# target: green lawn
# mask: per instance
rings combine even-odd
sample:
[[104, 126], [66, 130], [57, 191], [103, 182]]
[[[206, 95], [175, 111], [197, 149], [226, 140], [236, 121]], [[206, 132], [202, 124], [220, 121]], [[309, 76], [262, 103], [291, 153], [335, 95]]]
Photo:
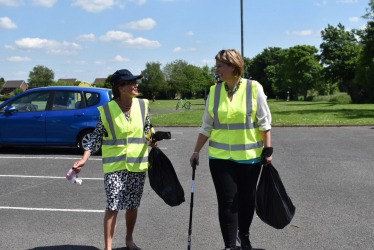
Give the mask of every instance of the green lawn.
[[[271, 98], [268, 102], [272, 115], [272, 125], [325, 125], [364, 124], [374, 124], [374, 104], [336, 104], [328, 102], [311, 102], [295, 101], [287, 102], [283, 100], [277, 101]], [[204, 105], [192, 105], [192, 110], [186, 110], [176, 113], [169, 113], [155, 114], [151, 116], [151, 123], [155, 125], [201, 125], [204, 110], [194, 110], [197, 109], [203, 109]], [[175, 100], [168, 100], [164, 101], [156, 101], [160, 104], [150, 104], [151, 109], [175, 109], [175, 105], [179, 101]], [[191, 100], [192, 103], [204, 103], [204, 99], [197, 99], [195, 100]]]
[[[176, 106], [179, 100], [156, 100], [156, 102], [154, 104], [152, 100], [149, 100], [149, 106], [151, 110], [169, 110], [176, 109]], [[190, 102], [191, 102], [192, 106], [191, 105], [192, 109], [199, 108], [204, 108], [204, 105], [192, 105], [195, 104], [205, 104], [204, 99], [189, 99], [191, 100], [186, 100]]]

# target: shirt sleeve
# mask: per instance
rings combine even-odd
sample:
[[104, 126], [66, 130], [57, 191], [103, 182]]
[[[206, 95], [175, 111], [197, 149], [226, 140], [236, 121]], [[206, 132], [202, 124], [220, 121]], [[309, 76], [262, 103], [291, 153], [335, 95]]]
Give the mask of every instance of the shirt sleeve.
[[211, 133], [213, 129], [213, 125], [214, 121], [212, 116], [211, 115], [209, 111], [209, 103], [210, 95], [208, 95], [206, 102], [205, 110], [203, 118], [203, 122], [201, 128], [199, 129], [199, 133], [200, 133], [206, 136], [206, 137], [210, 137]]
[[271, 130], [271, 126], [272, 118], [271, 113], [269, 107], [267, 103], [267, 97], [264, 92], [262, 87], [258, 86], [257, 106], [256, 117], [258, 121], [259, 130], [264, 131]]
[[99, 121], [97, 124], [95, 129], [91, 135], [86, 147], [84, 148], [87, 152], [88, 151], [92, 152], [96, 145], [100, 143], [102, 139], [104, 134], [107, 134], [107, 132], [103, 124], [100, 115]]

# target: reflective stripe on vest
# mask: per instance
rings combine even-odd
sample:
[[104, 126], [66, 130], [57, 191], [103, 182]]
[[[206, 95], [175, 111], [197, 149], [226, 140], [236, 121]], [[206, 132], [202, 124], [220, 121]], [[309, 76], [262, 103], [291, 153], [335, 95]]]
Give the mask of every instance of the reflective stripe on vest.
[[[257, 121], [255, 116], [257, 109], [257, 89], [260, 85], [249, 80], [248, 79], [245, 92], [242, 88], [240, 93], [235, 96], [237, 98], [243, 98], [244, 100], [239, 104], [237, 99], [235, 104], [229, 103], [227, 95], [223, 94], [222, 91], [224, 91], [223, 83], [214, 86], [214, 100], [208, 104], [214, 106], [209, 108], [214, 120], [213, 129], [209, 143], [209, 155], [215, 158], [224, 159], [245, 160], [260, 157], [263, 146], [263, 142], [258, 127]], [[245, 123], [238, 123], [237, 120], [241, 121], [244, 117], [238, 118], [233, 115], [235, 111], [232, 107], [239, 108], [246, 115], [245, 119]], [[225, 119], [227, 123], [220, 123], [219, 108], [222, 108], [222, 106], [227, 104], [227, 117], [222, 116], [222, 109], [221, 112], [221, 119]], [[225, 99], [221, 100], [224, 95], [227, 99], [227, 101]], [[245, 84], [244, 79], [243, 79], [241, 84]], [[228, 123], [230, 119], [234, 123]], [[257, 84], [254, 87], [253, 84]], [[231, 107], [230, 105], [236, 105]], [[243, 144], [239, 142], [245, 142]]]
[[[223, 84], [218, 84], [220, 85], [216, 85], [215, 90], [214, 109], [213, 107], [214, 119], [214, 129], [227, 129], [231, 130], [248, 129], [258, 128], [258, 124], [256, 122], [252, 123], [251, 124], [252, 104], [252, 98], [247, 98], [247, 106], [246, 104], [247, 116], [246, 123], [244, 123], [230, 124], [230, 128], [228, 128], [228, 124], [221, 124], [218, 117], [218, 111], [220, 100], [221, 90], [223, 86]], [[251, 97], [252, 95], [252, 81], [247, 81], [247, 89], [246, 93], [247, 97]]]
[[[100, 107], [99, 108], [102, 118], [103, 123], [108, 132], [108, 136], [103, 138], [102, 144], [104, 172], [107, 173], [126, 169], [133, 172], [145, 172], [148, 168], [148, 151], [147, 142], [144, 133], [144, 129], [146, 114], [146, 102], [142, 99], [133, 98], [132, 117], [131, 123], [128, 122], [118, 104], [113, 101]], [[122, 138], [127, 136], [127, 138]]]
[[[107, 105], [106, 103], [103, 107], [105, 114], [106, 117], [110, 117], [110, 119], [107, 118], [109, 124], [110, 130], [113, 136], [113, 140], [103, 140], [102, 145], [125, 145], [128, 143], [126, 142], [131, 143], [142, 144], [146, 141], [144, 133], [143, 134], [143, 138], [130, 138], [117, 140], [116, 137], [113, 120], [112, 121], [111, 116], [108, 103]], [[141, 112], [141, 116], [144, 117], [145, 113], [145, 104], [143, 99], [138, 99], [139, 101]], [[143, 128], [144, 126], [144, 120], [142, 120], [143, 122]]]

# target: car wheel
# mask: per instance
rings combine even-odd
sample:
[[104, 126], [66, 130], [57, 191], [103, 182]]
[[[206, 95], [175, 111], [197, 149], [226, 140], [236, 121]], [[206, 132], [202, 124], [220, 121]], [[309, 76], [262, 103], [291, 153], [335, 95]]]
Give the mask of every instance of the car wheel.
[[[91, 137], [91, 132], [92, 134], [93, 130], [87, 130], [81, 134], [78, 142], [78, 146], [81, 151], [82, 152], [84, 153], [86, 147], [89, 142]], [[92, 152], [91, 151], [91, 155], [99, 154], [101, 151], [101, 142], [97, 144], [96, 145]]]

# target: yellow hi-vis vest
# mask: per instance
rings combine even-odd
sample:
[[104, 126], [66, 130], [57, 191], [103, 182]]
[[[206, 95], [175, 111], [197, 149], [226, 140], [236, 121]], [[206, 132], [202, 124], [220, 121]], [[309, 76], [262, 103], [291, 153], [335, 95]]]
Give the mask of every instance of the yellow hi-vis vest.
[[144, 128], [146, 116], [146, 110], [148, 110], [148, 100], [133, 98], [130, 122], [128, 121], [119, 106], [114, 100], [98, 108], [101, 115], [102, 122], [108, 133], [108, 134], [103, 137], [102, 146], [102, 158], [104, 173], [108, 173], [126, 169], [131, 172], [145, 172], [148, 168], [148, 151], [147, 142], [144, 133]]
[[256, 117], [258, 88], [263, 88], [258, 82], [242, 79], [239, 87], [231, 103], [222, 82], [210, 88], [210, 92], [209, 105], [208, 109], [214, 120], [213, 129], [211, 133], [209, 144], [209, 156], [215, 158], [222, 159], [245, 160], [254, 159], [260, 157], [263, 149], [263, 138], [259, 131]]

